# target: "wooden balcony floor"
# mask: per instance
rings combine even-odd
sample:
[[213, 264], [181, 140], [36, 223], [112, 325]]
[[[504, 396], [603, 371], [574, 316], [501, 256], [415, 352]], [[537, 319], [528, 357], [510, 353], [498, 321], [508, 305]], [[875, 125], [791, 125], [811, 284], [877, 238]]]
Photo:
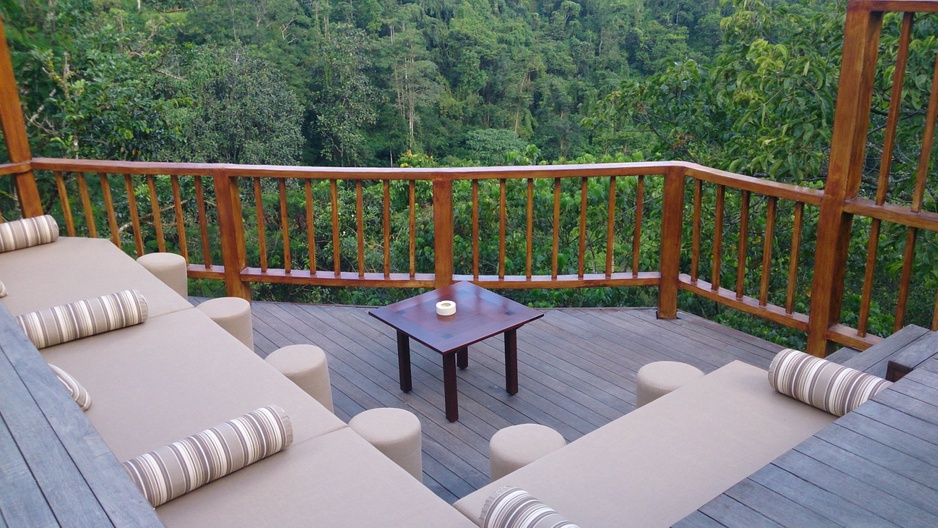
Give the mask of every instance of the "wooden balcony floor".
[[449, 424], [444, 415], [442, 364], [439, 354], [412, 340], [413, 392], [404, 394], [399, 387], [394, 330], [368, 315], [368, 308], [255, 302], [253, 311], [256, 352], [263, 357], [282, 346], [308, 342], [322, 347], [328, 355], [336, 415], [346, 421], [361, 411], [376, 407], [403, 407], [415, 413], [423, 424], [424, 484], [450, 504], [489, 482], [488, 440], [498, 430], [509, 425], [532, 422], [551, 426], [570, 442], [634, 409], [636, 372], [643, 364], [666, 359], [690, 363], [708, 372], [736, 359], [765, 368], [781, 347], [683, 312], [675, 321], [656, 320], [654, 308], [581, 309], [546, 309], [544, 317], [518, 330], [519, 393], [511, 397], [505, 392], [503, 341], [500, 335], [470, 347], [469, 368], [457, 372], [460, 420]]

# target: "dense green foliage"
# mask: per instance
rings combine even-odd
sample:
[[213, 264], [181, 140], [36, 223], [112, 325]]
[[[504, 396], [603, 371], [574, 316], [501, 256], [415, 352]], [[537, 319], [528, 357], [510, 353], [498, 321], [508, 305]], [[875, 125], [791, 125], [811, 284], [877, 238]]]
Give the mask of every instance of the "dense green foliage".
[[[820, 189], [826, 176], [843, 34], [845, 1], [805, 0], [377, 0], [351, 1], [329, 0], [0, 0], [34, 156], [305, 165], [421, 167], [676, 159]], [[917, 20], [911, 80], [906, 84], [890, 198], [909, 203], [930, 84], [930, 60], [938, 46], [935, 16]], [[889, 333], [905, 230], [884, 223], [871, 327], [873, 333]], [[877, 81], [867, 167], [861, 194], [873, 196], [879, 160], [899, 20], [885, 17], [882, 69]], [[656, 291], [608, 289], [512, 292], [517, 299], [536, 305], [654, 305]], [[914, 279], [925, 286], [910, 307], [911, 321], [927, 325], [938, 284], [938, 241], [930, 233], [919, 236]], [[296, 288], [257, 284], [257, 295], [323, 302], [379, 303], [411, 292]], [[799, 337], [687, 294], [681, 306], [754, 333], [797, 346]], [[586, 272], [603, 271], [607, 184], [596, 181], [589, 187], [590, 226]], [[856, 324], [869, 221], [858, 220], [850, 257], [844, 323]], [[525, 189], [509, 185], [508, 273], [523, 274]], [[784, 293], [792, 227], [791, 205], [780, 206], [772, 262], [772, 291]], [[724, 259], [718, 273], [729, 288], [735, 282], [740, 194], [727, 193]], [[576, 188], [564, 197], [560, 267], [564, 274], [576, 268]], [[807, 313], [816, 218], [807, 213], [795, 310]], [[533, 189], [537, 206], [536, 247], [549, 246], [552, 189], [545, 180]], [[431, 216], [420, 196], [417, 269], [433, 270]], [[456, 257], [469, 254], [468, 189], [456, 186]], [[761, 262], [766, 202], [754, 201], [747, 260], [753, 269]], [[303, 194], [295, 188], [289, 206], [296, 223], [295, 266], [304, 267]], [[482, 187], [483, 233], [496, 232], [497, 187]], [[656, 230], [647, 227], [641, 241], [642, 269], [656, 269]], [[479, 253], [482, 273], [498, 273], [497, 243], [484, 239]], [[365, 186], [367, 222], [379, 225], [381, 186]], [[645, 203], [646, 223], [660, 217], [660, 187], [649, 179]], [[406, 188], [393, 188], [394, 225], [406, 225]], [[615, 225], [625, 233], [632, 227], [634, 203], [626, 199]], [[366, 268], [380, 270], [380, 239], [367, 242]], [[406, 236], [393, 247], [394, 269], [407, 269]], [[353, 189], [343, 189], [341, 217], [345, 223], [354, 217]], [[331, 270], [332, 241], [322, 238], [317, 267]], [[343, 239], [344, 268], [354, 269], [355, 239]], [[618, 269], [630, 269], [632, 257], [621, 243], [613, 256]], [[925, 209], [936, 211], [934, 181], [925, 195]], [[634, 197], [634, 179], [619, 180], [623, 196]], [[550, 261], [535, 256], [534, 273], [549, 273]], [[705, 217], [713, 217], [713, 188], [706, 188]], [[317, 216], [317, 233], [331, 232], [331, 218]], [[704, 228], [704, 254], [712, 250], [712, 225]], [[314, 198], [328, 203], [328, 185], [314, 188]], [[270, 234], [280, 237], [275, 214], [266, 220]], [[248, 262], [257, 262], [259, 249], [249, 242]], [[277, 210], [274, 188], [265, 206]], [[471, 264], [458, 260], [457, 273], [465, 273]], [[757, 285], [747, 284], [746, 295], [757, 295]], [[270, 252], [271, 266], [279, 265], [277, 253]], [[714, 273], [702, 262], [701, 277]], [[161, 182], [159, 192], [169, 196], [168, 184]], [[147, 189], [141, 185], [137, 199], [146, 199]], [[259, 221], [246, 213], [249, 228]]]

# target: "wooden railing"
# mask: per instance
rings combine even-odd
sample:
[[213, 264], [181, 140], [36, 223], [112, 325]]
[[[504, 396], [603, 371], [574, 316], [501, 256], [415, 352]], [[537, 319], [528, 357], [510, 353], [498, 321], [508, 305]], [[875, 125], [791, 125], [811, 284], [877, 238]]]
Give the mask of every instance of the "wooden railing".
[[[871, 305], [883, 267], [902, 267], [896, 289], [893, 329], [905, 324], [911, 284], [923, 282], [915, 274], [916, 241], [938, 232], [938, 207], [928, 190], [938, 105], [938, 58], [930, 74], [933, 79], [927, 109], [921, 117], [921, 148], [912, 193], [890, 195], [896, 127], [903, 115], [901, 103], [904, 78], [923, 75], [920, 58], [910, 51], [916, 13], [938, 13], [938, 1], [850, 1], [827, 183], [823, 191], [767, 181], [684, 162], [450, 169], [365, 169], [151, 163], [31, 158], [6, 48], [0, 45], [0, 113], [11, 162], [0, 167], [0, 176], [14, 179], [21, 214], [31, 216], [47, 211], [59, 217], [69, 235], [107, 237], [134, 255], [154, 251], [177, 251], [188, 258], [190, 277], [224, 279], [228, 293], [248, 298], [253, 281], [333, 286], [434, 287], [465, 279], [493, 288], [658, 287], [659, 317], [676, 317], [680, 290], [806, 333], [808, 351], [823, 356], [830, 341], [863, 349], [881, 339], [870, 332]], [[906, 231], [901, 263], [884, 263], [877, 251], [897, 225]], [[865, 265], [856, 309], [844, 299], [852, 286], [847, 264], [858, 250]], [[903, 13], [895, 19], [898, 49], [879, 56], [884, 20], [894, 10]], [[887, 68], [894, 70], [882, 124], [870, 110]], [[864, 168], [875, 160], [869, 151], [882, 153], [874, 196], [863, 195]], [[938, 327], [938, 306], [932, 310], [932, 328]]]

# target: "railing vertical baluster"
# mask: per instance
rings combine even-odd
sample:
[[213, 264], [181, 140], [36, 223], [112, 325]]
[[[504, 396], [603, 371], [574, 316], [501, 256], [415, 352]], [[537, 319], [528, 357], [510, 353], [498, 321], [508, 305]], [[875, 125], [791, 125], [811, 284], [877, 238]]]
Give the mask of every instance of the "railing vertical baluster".
[[260, 178], [252, 178], [254, 196], [256, 220], [257, 227], [258, 247], [260, 262], [260, 266], [262, 273], [266, 273], [268, 269], [268, 261], [266, 241], [266, 223], [263, 204], [263, 197]]
[[132, 177], [130, 174], [125, 174], [124, 178], [128, 201], [128, 208], [130, 213], [135, 244], [136, 253], [138, 257], [142, 255], [144, 251], [142, 237], [142, 233], [137, 202]]
[[308, 268], [311, 276], [315, 276], [317, 270], [315, 229], [313, 203], [312, 187], [312, 183], [310, 179], [304, 179], [305, 202], [306, 222], [307, 232], [308, 264]]
[[605, 276], [610, 279], [613, 271], [614, 259], [615, 229], [616, 199], [616, 177], [611, 175], [610, 179], [607, 220], [606, 261], [605, 264]]
[[174, 203], [175, 218], [179, 247], [181, 256], [188, 262], [189, 261], [185, 222], [184, 220], [179, 180], [177, 176], [171, 176], [171, 181]]
[[898, 332], [902, 327], [904, 323], [906, 308], [914, 262], [914, 253], [916, 244], [917, 232], [917, 228], [909, 227], [907, 230], [906, 243], [903, 258], [903, 266], [900, 281], [896, 313], [894, 323], [893, 332]]
[[387, 280], [390, 276], [390, 246], [391, 242], [390, 237], [390, 180], [383, 180], [383, 258], [384, 276]]
[[364, 278], [365, 268], [364, 241], [364, 218], [363, 195], [363, 185], [361, 180], [356, 180], [355, 184], [356, 200], [356, 222], [357, 244], [358, 253], [357, 260], [358, 273], [360, 278]]
[[91, 202], [86, 179], [84, 173], [80, 172], [76, 174], [76, 175], [83, 212], [90, 238], [97, 238], [97, 231], [94, 217], [94, 213]]
[[866, 266], [864, 274], [864, 281], [861, 294], [860, 307], [858, 317], [857, 332], [858, 336], [862, 337], [866, 336], [868, 328], [868, 324], [874, 279], [881, 223], [878, 219], [873, 219], [871, 223], [867, 251]]
[[639, 175], [637, 181], [637, 188], [635, 212], [635, 220], [632, 253], [632, 273], [633, 277], [637, 277], [639, 272], [641, 250], [642, 228], [644, 200], [644, 191], [645, 183], [644, 176]]
[[[888, 115], [884, 138], [883, 148], [877, 185], [876, 204], [883, 205], [886, 199], [894, 149], [896, 133], [901, 112], [901, 96], [909, 54], [909, 48], [914, 13], [906, 13], [903, 18], [899, 41], [899, 48], [893, 76]], [[867, 333], [870, 308], [881, 224], [881, 220], [872, 218], [867, 249], [867, 256], [857, 324], [857, 335], [864, 338]]]
[[936, 54], [932, 84], [923, 137], [922, 146], [916, 178], [916, 183], [911, 206], [913, 212], [920, 212], [922, 208], [929, 167], [933, 149], [936, 126], [936, 120], [938, 120], [938, 54]]
[[930, 329], [934, 331], [938, 329], [938, 293], [936, 293], [935, 304], [934, 303], [933, 314]]
[[503, 178], [499, 180], [499, 247], [498, 270], [498, 276], [500, 280], [505, 278], [506, 244], [506, 232], [507, 218], [506, 195], [506, 179]]
[[713, 263], [711, 283], [712, 291], [718, 291], [720, 286], [721, 279], [722, 257], [722, 247], [724, 216], [725, 196], [725, 187], [722, 185], [717, 185], [717, 191], [714, 224], [713, 243]]
[[912, 25], [914, 13], [905, 13], [900, 31], [899, 48], [892, 83], [887, 121], [884, 137], [883, 151], [877, 185], [876, 203], [881, 206], [885, 201], [888, 189], [888, 184], [897, 128], [901, 112], [901, 102], [902, 91], [909, 54], [909, 45], [911, 38]]
[[677, 301], [680, 279], [680, 263], [682, 248], [684, 198], [685, 190], [685, 177], [682, 167], [671, 167], [665, 175], [664, 190], [664, 197], [662, 209], [660, 255], [660, 269], [661, 277], [657, 315], [661, 319], [673, 319], [677, 317]]
[[528, 280], [531, 280], [533, 269], [533, 228], [534, 206], [534, 180], [531, 178], [527, 178], [527, 211], [526, 256], [525, 275]]
[[292, 257], [289, 228], [289, 216], [286, 185], [286, 178], [278, 178], [280, 213], [280, 220], [282, 237], [283, 253], [283, 258], [284, 272], [289, 275], [292, 271]]
[[416, 201], [415, 194], [416, 180], [409, 180], [409, 194], [408, 198], [409, 202], [409, 274], [411, 279], [415, 278], [416, 264]]
[[108, 178], [106, 173], [98, 173], [106, 210], [108, 222], [112, 242], [118, 247], [121, 247], [121, 243], [120, 238], [112, 195]]
[[332, 233], [333, 251], [333, 264], [335, 277], [341, 276], [341, 242], [340, 237], [339, 214], [338, 185], [338, 181], [332, 178], [330, 181], [331, 206], [332, 210], [332, 225], [333, 229]]
[[792, 314], [794, 310], [795, 297], [797, 282], [797, 273], [799, 261], [802, 228], [803, 224], [803, 216], [804, 202], [796, 202], [795, 205], [789, 265], [788, 281], [786, 293], [785, 313]]
[[766, 224], [763, 248], [763, 257], [759, 300], [760, 306], [766, 306], [768, 303], [768, 293], [770, 278], [776, 217], [777, 198], [769, 196], [766, 214]]
[[212, 259], [211, 248], [208, 231], [208, 223], [205, 204], [202, 176], [195, 176], [195, 185], [198, 216], [203, 262], [206, 269], [212, 269]]
[[471, 199], [472, 203], [472, 273], [474, 280], [479, 280], [479, 266], [480, 262], [479, 245], [479, 206], [479, 180], [473, 179], [471, 183], [471, 189], [472, 195]]
[[57, 170], [54, 174], [56, 182], [56, 185], [62, 207], [63, 216], [66, 224], [66, 231], [70, 237], [76, 236], [76, 232], [69, 199], [65, 180], [62, 173]]
[[692, 224], [692, 246], [690, 278], [692, 283], [696, 283], [699, 276], [699, 270], [701, 227], [702, 197], [702, 180], [695, 179], [693, 215]]
[[584, 177], [581, 180], [581, 188], [580, 192], [581, 198], [580, 209], [579, 232], [578, 261], [578, 278], [582, 279], [584, 277], [585, 269], [586, 235], [586, 231], [588, 199], [588, 178]]
[[558, 267], [560, 220], [560, 208], [561, 182], [561, 178], [554, 178], [554, 205], [552, 244], [552, 272], [551, 274], [552, 280], [556, 280], [558, 276]]
[[737, 269], [736, 292], [736, 299], [741, 301], [745, 292], [745, 277], [748, 252], [748, 231], [750, 208], [750, 193], [747, 191], [742, 191], [741, 200], [740, 227], [738, 243]]
[[153, 219], [153, 223], [159, 251], [166, 252], [166, 247], [162, 223], [160, 207], [154, 175], [148, 175], [146, 179], [149, 191], [149, 195], [151, 204], [151, 212]]

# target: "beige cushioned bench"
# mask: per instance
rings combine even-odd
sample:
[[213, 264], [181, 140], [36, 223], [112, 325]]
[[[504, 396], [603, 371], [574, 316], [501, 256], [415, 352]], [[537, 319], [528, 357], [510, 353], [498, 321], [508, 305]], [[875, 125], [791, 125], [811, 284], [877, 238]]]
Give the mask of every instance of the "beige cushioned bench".
[[630, 526], [651, 527], [672, 525], [833, 421], [834, 416], [777, 393], [768, 384], [766, 371], [737, 361], [723, 367], [610, 423], [605, 426], [461, 499], [454, 506], [477, 523], [486, 498], [499, 488], [510, 485], [522, 488], [581, 526], [593, 528]]
[[142, 454], [268, 404], [280, 405], [292, 419], [295, 441], [288, 449], [158, 507], [156, 513], [169, 526], [290, 526], [359, 526], [472, 527], [472, 523], [357, 435], [347, 425], [107, 240], [61, 237], [53, 243], [0, 254], [0, 275], [10, 293], [2, 302], [13, 315], [132, 288], [141, 291], [149, 305], [149, 319], [143, 324], [43, 349], [42, 358], [65, 369], [91, 392], [94, 403], [85, 415], [120, 462]]
[[192, 308], [191, 304], [136, 262], [108, 240], [65, 237], [59, 237], [55, 242], [0, 254], [0, 278], [7, 287], [8, 295], [2, 301], [13, 316], [128, 289], [135, 289], [141, 292], [147, 300], [151, 318], [175, 311]]

